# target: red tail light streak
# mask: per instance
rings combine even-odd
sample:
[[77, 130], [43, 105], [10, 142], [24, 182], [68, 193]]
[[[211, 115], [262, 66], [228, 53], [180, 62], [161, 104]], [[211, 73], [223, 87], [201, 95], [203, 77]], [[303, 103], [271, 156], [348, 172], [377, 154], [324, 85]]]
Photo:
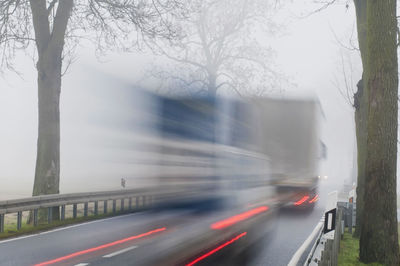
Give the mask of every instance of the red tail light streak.
[[213, 230], [222, 229], [231, 226], [241, 221], [245, 220], [258, 214], [267, 211], [269, 208], [266, 206], [263, 206], [256, 208], [242, 213], [228, 218], [217, 222], [212, 224], [211, 227]]
[[210, 256], [220, 250], [238, 240], [242, 237], [246, 235], [247, 233], [248, 232], [244, 232], [242, 233], [230, 240], [226, 242], [212, 250], [205, 254], [199, 257], [188, 264], [186, 264], [186, 266], [190, 266], [194, 265], [204, 259]]
[[298, 201], [293, 204], [296, 206], [298, 206], [302, 204], [307, 201], [310, 197], [309, 196], [305, 196]]
[[318, 195], [314, 196], [309, 202], [309, 203], [313, 203], [317, 201], [318, 201], [319, 197]]
[[81, 255], [86, 254], [103, 249], [117, 245], [123, 243], [133, 240], [141, 238], [160, 232], [164, 231], [167, 229], [165, 227], [161, 228], [160, 228], [144, 233], [119, 240], [95, 247], [84, 250], [67, 255], [59, 258], [33, 265], [36, 266], [41, 266], [48, 265], [64, 261]]

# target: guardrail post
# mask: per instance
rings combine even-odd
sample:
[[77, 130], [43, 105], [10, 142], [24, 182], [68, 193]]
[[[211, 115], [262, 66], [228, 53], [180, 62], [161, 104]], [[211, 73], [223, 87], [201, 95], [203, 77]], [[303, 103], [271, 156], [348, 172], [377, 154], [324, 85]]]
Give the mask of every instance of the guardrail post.
[[4, 214], [0, 214], [0, 233], [3, 233], [4, 231], [4, 223], [5, 215]]
[[98, 201], [95, 201], [94, 206], [94, 215], [98, 215]]
[[18, 211], [17, 214], [17, 230], [20, 230], [22, 226], [22, 211]]
[[349, 217], [350, 215], [349, 219], [350, 217], [349, 221], [350, 219], [349, 224], [350, 222], [349, 227], [349, 233], [352, 234], [353, 224], [353, 203], [350, 203], [349, 206]]
[[88, 202], [85, 202], [84, 205], [84, 217], [87, 217], [88, 215]]
[[34, 209], [33, 212], [33, 225], [36, 226], [38, 225], [38, 209]]
[[341, 235], [340, 233], [340, 238], [343, 239], [345, 230], [344, 222], [342, 219], [341, 224], [341, 233], [340, 231]]
[[326, 256], [326, 262], [327, 264], [325, 265], [331, 265], [332, 257], [333, 240], [329, 240], [331, 239], [327, 240], [326, 245], [327, 245], [327, 249], [325, 249], [326, 253], [327, 253]]
[[124, 203], [125, 199], [123, 197], [121, 200], [121, 211], [124, 211]]
[[105, 215], [107, 212], [107, 208], [108, 202], [106, 199], [104, 202], [104, 211], [103, 209]]
[[77, 218], [77, 204], [75, 204], [77, 203], [73, 204], [73, 217], [74, 219]]
[[132, 197], [129, 197], [129, 211], [133, 210], [132, 209]]
[[112, 211], [114, 215], [116, 211], [116, 201], [114, 198], [113, 203], [113, 208]]
[[339, 211], [339, 215], [338, 224], [341, 225], [339, 229], [337, 242], [336, 246], [337, 250], [336, 257], [336, 263], [337, 265], [338, 252], [339, 254], [340, 248], [340, 242], [342, 233], [344, 233], [344, 228], [343, 213], [343, 209], [340, 209]]
[[61, 220], [65, 220], [65, 205], [61, 205]]
[[51, 224], [52, 222], [52, 207], [48, 207], [48, 224]]
[[322, 249], [321, 254], [321, 259], [318, 263], [319, 266], [323, 265], [324, 257], [324, 252]]
[[140, 197], [136, 196], [136, 202], [135, 209], [138, 209], [139, 207], [139, 198]]

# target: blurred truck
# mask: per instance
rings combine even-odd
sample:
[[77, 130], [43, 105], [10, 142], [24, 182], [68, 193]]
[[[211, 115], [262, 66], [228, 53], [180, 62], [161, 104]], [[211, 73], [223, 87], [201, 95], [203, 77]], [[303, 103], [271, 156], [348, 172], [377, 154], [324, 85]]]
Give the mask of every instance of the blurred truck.
[[272, 196], [273, 191], [270, 180], [269, 171], [269, 158], [263, 153], [258, 151], [260, 135], [256, 127], [258, 123], [254, 108], [246, 102], [232, 99], [207, 97], [188, 98], [184, 97], [171, 98], [167, 97], [158, 97], [159, 107], [158, 121], [159, 143], [157, 151], [157, 166], [159, 178], [157, 184], [164, 189], [184, 191], [186, 196], [182, 198], [175, 193], [173, 200], [159, 199], [163, 207], [172, 206], [184, 206], [190, 208], [198, 208], [211, 210], [217, 208], [241, 208], [250, 204], [255, 204]]
[[[175, 192], [171, 198], [162, 198], [162, 209], [173, 212], [183, 206], [193, 210], [204, 209], [205, 205], [210, 212], [193, 212], [189, 225], [181, 228], [180, 239], [174, 241], [174, 246], [164, 244], [162, 249], [150, 264], [180, 265], [253, 265], [260, 254], [259, 249], [276, 229], [276, 213], [280, 206], [289, 206], [303, 210], [312, 208], [317, 200], [319, 161], [326, 156], [326, 149], [321, 139], [320, 127], [323, 116], [319, 101], [311, 99], [304, 100], [294, 99], [287, 100], [268, 98], [246, 99], [236, 100], [221, 98], [162, 98], [158, 115], [160, 122], [158, 129], [161, 135], [162, 142], [159, 151], [160, 178], [157, 183], [165, 190], [165, 185], [173, 186]], [[174, 171], [169, 171], [166, 165], [170, 165]], [[179, 188], [183, 191], [191, 193], [181, 194]]]
[[317, 191], [319, 176], [319, 161], [326, 157], [326, 147], [321, 140], [321, 122], [323, 119], [323, 113], [319, 101], [312, 99], [286, 99], [261, 98], [254, 100], [260, 113], [259, 126], [262, 133], [263, 140], [260, 145], [263, 152], [269, 157], [271, 182], [275, 185], [283, 206], [306, 207], [313, 207], [318, 199]]
[[[275, 232], [277, 210], [280, 205], [302, 206], [312, 206], [317, 199], [318, 161], [324, 154], [324, 146], [320, 140], [320, 124], [322, 112], [318, 102], [314, 100], [283, 100], [267, 98], [249, 99], [236, 99], [201, 97], [168, 97], [122, 85], [117, 87], [112, 80], [113, 86], [97, 87], [91, 98], [92, 104], [88, 106], [90, 116], [82, 121], [79, 131], [85, 126], [91, 129], [87, 139], [82, 139], [80, 148], [87, 144], [87, 150], [96, 151], [95, 155], [84, 157], [82, 161], [98, 171], [98, 176], [104, 176], [118, 185], [121, 177], [125, 178], [127, 188], [134, 187], [153, 192], [151, 203], [153, 207], [142, 227], [167, 228], [161, 236], [153, 239], [149, 238], [148, 243], [141, 243], [142, 251], [128, 260], [131, 265], [251, 265], [257, 256], [260, 248], [271, 233]], [[81, 119], [85, 117], [75, 115]]]

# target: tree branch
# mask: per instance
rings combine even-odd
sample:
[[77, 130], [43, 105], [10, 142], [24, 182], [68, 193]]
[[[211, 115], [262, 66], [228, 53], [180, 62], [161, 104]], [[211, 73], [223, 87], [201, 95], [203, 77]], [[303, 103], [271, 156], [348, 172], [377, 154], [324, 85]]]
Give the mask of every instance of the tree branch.
[[43, 52], [46, 49], [50, 39], [50, 31], [48, 18], [47, 13], [46, 4], [46, 0], [29, 0], [32, 13], [33, 24], [35, 32], [35, 37], [36, 43], [38, 50], [39, 53]]
[[47, 16], [49, 16], [55, 5], [58, 1], [59, 0], [52, 0], [52, 3], [51, 1], [47, 9]]
[[73, 7], [73, 0], [62, 0], [59, 4], [57, 10], [54, 22], [53, 30], [52, 30], [50, 43], [51, 49], [61, 54], [62, 50], [64, 46], [64, 39], [70, 14]]

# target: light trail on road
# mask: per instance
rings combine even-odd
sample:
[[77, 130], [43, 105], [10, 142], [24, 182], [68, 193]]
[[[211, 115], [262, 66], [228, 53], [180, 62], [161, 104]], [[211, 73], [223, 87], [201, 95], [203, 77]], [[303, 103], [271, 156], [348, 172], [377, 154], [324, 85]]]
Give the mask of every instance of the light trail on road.
[[257, 208], [256, 208], [225, 219], [212, 224], [211, 228], [216, 230], [218, 229], [222, 229], [233, 225], [239, 222], [250, 218], [260, 213], [267, 211], [269, 208], [266, 206], [262, 206]]
[[166, 227], [162, 227], [164, 228], [159, 228], [148, 232], [122, 239], [109, 243], [95, 247], [80, 251], [61, 257], [51, 260], [36, 264], [33, 266], [41, 266], [50, 265], [59, 262], [67, 260], [81, 255], [86, 254], [103, 249], [110, 247], [127, 242], [133, 240], [141, 238], [157, 233], [161, 232], [166, 230]]
[[192, 266], [204, 259], [210, 256], [220, 250], [238, 240], [243, 237], [248, 233], [246, 232], [244, 232], [242, 233], [230, 240], [212, 250], [205, 254], [199, 257], [188, 264], [185, 266]]

